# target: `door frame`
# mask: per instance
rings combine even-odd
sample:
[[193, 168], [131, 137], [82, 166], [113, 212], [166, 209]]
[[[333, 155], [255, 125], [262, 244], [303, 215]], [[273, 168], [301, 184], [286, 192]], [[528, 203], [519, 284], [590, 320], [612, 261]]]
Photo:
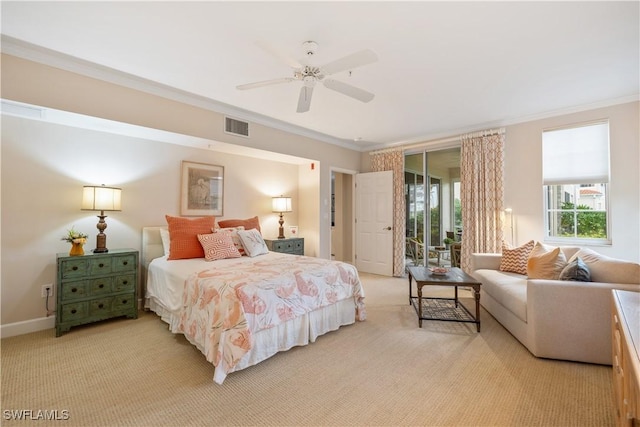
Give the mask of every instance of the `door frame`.
[[[350, 246], [351, 250], [348, 255], [349, 259], [347, 262], [355, 266], [355, 226], [354, 222], [355, 214], [355, 187], [355, 176], [360, 172], [353, 170], [340, 168], [338, 167], [330, 166], [329, 181], [329, 188], [331, 194], [331, 182], [334, 172], [352, 176], [351, 177], [351, 211], [348, 213], [351, 219], [351, 234], [349, 238], [351, 242]], [[332, 200], [330, 200], [328, 224], [329, 259], [331, 259], [332, 237], [331, 217], [330, 213]]]

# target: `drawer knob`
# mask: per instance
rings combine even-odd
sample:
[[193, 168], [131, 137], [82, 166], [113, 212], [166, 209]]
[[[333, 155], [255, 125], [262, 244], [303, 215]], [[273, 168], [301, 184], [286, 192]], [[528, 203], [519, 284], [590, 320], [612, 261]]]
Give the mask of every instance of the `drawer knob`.
[[102, 303], [98, 305], [98, 308], [102, 309], [104, 306]]
[[125, 299], [126, 300], [122, 300], [122, 304], [125, 304], [129, 301]]
[[78, 289], [74, 287], [74, 288], [71, 289], [72, 294], [73, 293], [77, 292]]
[[71, 312], [71, 314], [74, 314], [78, 311], [76, 309], [72, 309]]
[[128, 261], [124, 261], [123, 264], [123, 265], [127, 266], [125, 265], [128, 265]]
[[100, 268], [104, 267], [104, 265], [105, 264], [101, 263], [99, 265]]
[[74, 271], [78, 270], [78, 267], [77, 266], [73, 266], [72, 269]]
[[101, 289], [104, 288], [104, 284], [100, 284], [98, 287]]
[[126, 281], [125, 279], [122, 283], [124, 284], [122, 285], [127, 285], [128, 283], [127, 279]]

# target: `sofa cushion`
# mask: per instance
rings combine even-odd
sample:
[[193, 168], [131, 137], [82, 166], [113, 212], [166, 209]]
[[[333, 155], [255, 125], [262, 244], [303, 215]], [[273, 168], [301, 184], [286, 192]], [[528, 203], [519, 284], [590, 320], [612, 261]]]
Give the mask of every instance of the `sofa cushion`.
[[482, 289], [495, 300], [523, 321], [526, 322], [527, 318], [527, 309], [526, 305], [527, 295], [527, 277], [518, 274], [487, 269], [481, 269], [473, 272], [474, 277], [482, 283]]
[[560, 275], [559, 280], [566, 280], [586, 282], [591, 282], [591, 277], [590, 270], [580, 257], [575, 257], [564, 267]]
[[529, 255], [534, 246], [534, 241], [532, 240], [523, 245], [516, 248], [509, 248], [503, 241], [502, 250], [502, 257], [500, 265], [500, 271], [511, 272], [526, 275], [527, 273], [527, 263]]
[[591, 273], [591, 279], [595, 282], [630, 284], [640, 284], [640, 264], [628, 261], [611, 258], [600, 254], [588, 248], [582, 248], [570, 260], [570, 262], [578, 257], [582, 259], [589, 269]]
[[560, 274], [567, 263], [566, 257], [559, 247], [546, 246], [539, 242], [537, 242], [530, 254], [527, 264], [527, 275], [529, 279], [545, 279], [556, 280], [559, 278]]

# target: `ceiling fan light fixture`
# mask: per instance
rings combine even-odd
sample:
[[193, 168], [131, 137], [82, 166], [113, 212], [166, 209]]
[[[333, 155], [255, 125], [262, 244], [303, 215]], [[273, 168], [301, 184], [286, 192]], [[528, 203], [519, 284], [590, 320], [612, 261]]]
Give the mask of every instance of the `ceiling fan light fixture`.
[[304, 86], [309, 87], [314, 87], [315, 83], [315, 78], [312, 76], [308, 76], [310, 75], [303, 77], [303, 82]]

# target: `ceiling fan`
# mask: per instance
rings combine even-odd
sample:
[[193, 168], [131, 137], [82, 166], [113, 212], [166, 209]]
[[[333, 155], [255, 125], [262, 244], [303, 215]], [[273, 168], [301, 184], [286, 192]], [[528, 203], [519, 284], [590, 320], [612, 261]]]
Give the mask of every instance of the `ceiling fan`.
[[[281, 52], [273, 47], [264, 43], [257, 43], [263, 48], [290, 66], [293, 70], [293, 77], [286, 77], [245, 84], [236, 86], [237, 90], [247, 90], [272, 85], [299, 81], [303, 82], [298, 99], [297, 112], [301, 113], [309, 111], [313, 91], [317, 82], [321, 82], [327, 88], [365, 103], [370, 101], [374, 98], [374, 94], [344, 82], [332, 79], [325, 78], [342, 71], [351, 70], [377, 61], [378, 57], [374, 52], [368, 49], [362, 50], [335, 60], [319, 67], [311, 65], [305, 65]], [[308, 59], [313, 57], [318, 46], [315, 41], [305, 41], [302, 46]]]

